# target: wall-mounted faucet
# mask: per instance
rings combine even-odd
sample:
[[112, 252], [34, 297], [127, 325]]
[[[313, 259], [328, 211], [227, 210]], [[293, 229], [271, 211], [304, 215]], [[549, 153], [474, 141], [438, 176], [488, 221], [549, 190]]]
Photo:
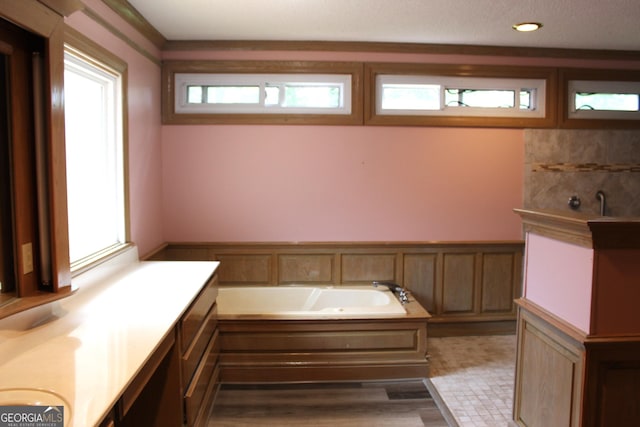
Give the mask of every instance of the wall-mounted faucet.
[[601, 216], [605, 216], [606, 204], [606, 198], [604, 192], [600, 190], [596, 194], [596, 199], [598, 199], [600, 203], [600, 214]]

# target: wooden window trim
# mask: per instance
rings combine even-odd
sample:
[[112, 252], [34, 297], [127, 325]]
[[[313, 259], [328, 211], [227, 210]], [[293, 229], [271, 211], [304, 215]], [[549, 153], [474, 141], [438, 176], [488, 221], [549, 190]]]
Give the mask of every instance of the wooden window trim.
[[0, 6], [0, 16], [33, 33], [46, 38], [44, 53], [44, 67], [47, 74], [45, 90], [45, 135], [48, 152], [47, 162], [49, 170], [49, 183], [57, 183], [49, 186], [50, 231], [52, 281], [51, 292], [38, 290], [33, 284], [21, 286], [17, 291], [18, 298], [14, 298], [0, 307], [0, 318], [67, 296], [72, 291], [68, 249], [68, 237], [66, 199], [66, 180], [64, 130], [63, 85], [64, 79], [62, 60], [64, 36], [62, 17], [36, 0], [25, 0], [12, 3], [10, 7], [4, 5]]
[[587, 69], [567, 68], [561, 68], [559, 71], [559, 94], [558, 99], [559, 119], [559, 123], [558, 127], [570, 129], [584, 128], [593, 129], [635, 129], [640, 128], [640, 120], [634, 119], [590, 119], [569, 118], [569, 81], [574, 80], [615, 81], [623, 81], [640, 82], [640, 70]]
[[125, 250], [131, 246], [130, 223], [129, 190], [129, 172], [128, 111], [128, 66], [126, 62], [106, 49], [89, 39], [72, 27], [65, 25], [65, 43], [85, 56], [89, 62], [95, 60], [111, 68], [120, 74], [122, 96], [122, 122], [123, 182], [125, 243], [107, 248], [94, 256], [72, 266], [72, 272], [74, 276], [83, 272]]
[[[556, 68], [537, 67], [493, 66], [396, 63], [366, 63], [365, 68], [365, 125], [429, 126], [467, 127], [543, 128], [556, 126], [557, 106], [555, 101], [557, 94], [557, 72]], [[546, 79], [545, 117], [498, 117], [440, 116], [406, 115], [381, 115], [376, 113], [376, 75], [428, 75], [466, 77], [515, 78], [520, 79]]]
[[[162, 68], [162, 85], [163, 89], [162, 106], [162, 118], [163, 124], [286, 124], [309, 125], [363, 125], [363, 64], [351, 62], [267, 61], [164, 61]], [[328, 74], [351, 74], [351, 114], [347, 115], [325, 114], [179, 114], [175, 112], [175, 87], [174, 82], [176, 73], [237, 73]]]

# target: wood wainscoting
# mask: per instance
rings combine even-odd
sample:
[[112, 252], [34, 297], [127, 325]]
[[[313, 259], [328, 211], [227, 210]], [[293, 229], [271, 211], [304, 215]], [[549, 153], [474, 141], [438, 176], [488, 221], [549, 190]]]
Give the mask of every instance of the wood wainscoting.
[[305, 319], [289, 320], [260, 318], [250, 319], [242, 316], [220, 317], [219, 321], [221, 348], [220, 361], [222, 382], [238, 383], [246, 382], [350, 381], [428, 378], [427, 335], [427, 320], [429, 315], [415, 300], [405, 305], [406, 316], [371, 319]]
[[391, 243], [361, 242], [315, 243], [171, 243], [152, 255], [150, 260], [215, 260], [221, 262], [219, 273], [220, 285], [248, 286], [255, 285], [362, 285], [377, 280], [393, 281], [407, 288], [416, 299], [432, 316], [429, 322], [429, 334], [433, 336], [477, 334], [515, 333], [516, 315], [515, 299], [521, 297], [522, 262], [525, 243], [515, 242]]
[[545, 427], [549, 426], [570, 427], [628, 427], [637, 426], [640, 415], [640, 336], [636, 335], [604, 337], [590, 337], [530, 301], [522, 299], [517, 301], [520, 311], [517, 350], [515, 391], [514, 396], [514, 419], [510, 425], [514, 427]]

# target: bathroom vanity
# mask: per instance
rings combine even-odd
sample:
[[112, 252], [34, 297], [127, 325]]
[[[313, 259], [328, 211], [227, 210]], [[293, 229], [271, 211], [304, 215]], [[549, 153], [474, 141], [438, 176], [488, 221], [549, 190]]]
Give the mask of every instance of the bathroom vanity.
[[138, 262], [135, 249], [127, 262], [119, 261], [81, 275], [76, 293], [57, 302], [0, 320], [0, 404], [30, 404], [63, 406], [65, 426], [189, 426], [206, 424], [218, 383], [218, 338], [216, 313], [217, 279], [218, 262]]
[[518, 301], [518, 335], [513, 426], [621, 427], [637, 425], [640, 408], [640, 256], [640, 219], [584, 216], [549, 211], [515, 210], [522, 217], [526, 238], [523, 295]]

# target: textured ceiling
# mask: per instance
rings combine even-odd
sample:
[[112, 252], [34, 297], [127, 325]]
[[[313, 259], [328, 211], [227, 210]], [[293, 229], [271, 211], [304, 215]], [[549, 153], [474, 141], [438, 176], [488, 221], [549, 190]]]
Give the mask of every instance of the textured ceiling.
[[[640, 0], [179, 0], [128, 0], [167, 40], [291, 40], [314, 41], [357, 41], [556, 48], [622, 50], [640, 51]], [[536, 21], [544, 24], [543, 28], [533, 33], [518, 33], [511, 28], [513, 24], [524, 21]]]

